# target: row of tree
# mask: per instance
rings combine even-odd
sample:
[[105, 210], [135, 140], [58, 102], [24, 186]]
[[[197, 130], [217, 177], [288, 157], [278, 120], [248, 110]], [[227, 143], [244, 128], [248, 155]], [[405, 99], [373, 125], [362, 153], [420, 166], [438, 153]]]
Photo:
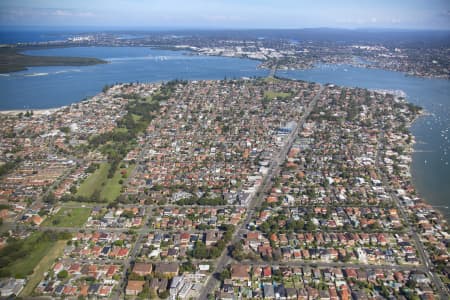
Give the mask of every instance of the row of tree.
[[213, 206], [226, 205], [227, 201], [226, 200], [219, 197], [209, 198], [211, 197], [203, 197], [199, 198], [193, 197], [189, 197], [191, 198], [182, 199], [176, 202], [177, 205], [194, 205]]
[[[67, 232], [45, 231], [45, 232], [32, 234], [32, 236], [26, 239], [21, 240], [9, 239], [8, 243], [5, 247], [0, 250], [0, 277], [8, 277], [14, 274], [12, 271], [17, 275], [21, 270], [11, 270], [12, 265], [18, 261], [29, 257], [34, 250], [39, 244], [53, 242], [60, 240], [71, 239], [71, 234]], [[30, 274], [20, 274], [20, 277], [25, 276]]]
[[15, 160], [11, 161], [9, 161], [1, 165], [0, 166], [0, 177], [6, 174], [17, 167], [20, 163], [21, 162], [21, 158], [16, 158]]

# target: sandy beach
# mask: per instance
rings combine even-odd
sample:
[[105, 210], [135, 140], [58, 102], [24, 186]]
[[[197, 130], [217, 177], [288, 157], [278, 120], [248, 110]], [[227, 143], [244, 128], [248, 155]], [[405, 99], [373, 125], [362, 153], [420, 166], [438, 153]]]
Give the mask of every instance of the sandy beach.
[[50, 108], [48, 109], [31, 109], [13, 110], [0, 110], [0, 114], [7, 115], [16, 115], [20, 113], [26, 114], [25, 113], [28, 111], [32, 111], [34, 115], [39, 115], [50, 114], [62, 108]]

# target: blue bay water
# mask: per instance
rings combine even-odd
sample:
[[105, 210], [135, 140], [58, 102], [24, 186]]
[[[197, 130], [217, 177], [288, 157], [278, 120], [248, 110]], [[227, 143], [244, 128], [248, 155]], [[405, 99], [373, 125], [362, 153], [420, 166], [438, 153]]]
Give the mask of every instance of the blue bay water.
[[[178, 51], [158, 50], [141, 47], [85, 47], [83, 48], [65, 48], [27, 51], [26, 54], [95, 57], [107, 60], [109, 64], [80, 67], [36, 67], [25, 71], [7, 74], [0, 74], [0, 110], [32, 108], [45, 108], [58, 107], [79, 101], [84, 98], [97, 94], [105, 84], [112, 84], [118, 82], [147, 82], [166, 81], [174, 79], [215, 79], [266, 76], [269, 71], [257, 69], [258, 62], [254, 60], [217, 57], [193, 56], [186, 52]], [[332, 83], [345, 86], [381, 89], [403, 90], [407, 95], [408, 100], [425, 108], [431, 115], [422, 117], [415, 122], [412, 129], [417, 141], [412, 165], [413, 181], [419, 192], [426, 200], [437, 207], [449, 218], [450, 210], [444, 208], [450, 206], [450, 139], [449, 135], [450, 119], [450, 81], [446, 80], [408, 77], [401, 73], [374, 69], [357, 68], [344, 65], [318, 65], [315, 69], [291, 71], [278, 71], [277, 76], [323, 83]]]
[[268, 70], [256, 69], [258, 62], [252, 60], [217, 57], [194, 56], [181, 51], [158, 50], [142, 47], [82, 47], [78, 48], [63, 48], [27, 51], [23, 53], [34, 55], [96, 57], [108, 61], [108, 63], [99, 65], [78, 67], [65, 66], [51, 67], [33, 67], [23, 71], [0, 75], [0, 110], [35, 108], [48, 108], [57, 107], [69, 104], [99, 93], [104, 85], [120, 82], [149, 82], [168, 81], [174, 79], [188, 79], [192, 80], [234, 78], [257, 76], [267, 76]]

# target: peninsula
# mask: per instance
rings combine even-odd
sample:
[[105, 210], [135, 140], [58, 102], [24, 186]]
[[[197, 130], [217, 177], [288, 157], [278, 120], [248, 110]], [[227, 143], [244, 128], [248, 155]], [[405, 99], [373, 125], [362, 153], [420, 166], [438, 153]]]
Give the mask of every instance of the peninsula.
[[103, 64], [107, 62], [97, 58], [75, 57], [46, 56], [32, 56], [19, 53], [21, 49], [10, 47], [4, 47], [0, 49], [0, 73], [7, 73], [20, 71], [25, 70], [29, 67], [48, 66], [86, 66], [88, 65]]
[[402, 98], [385, 92], [269, 77], [243, 80], [172, 81], [164, 83], [130, 83], [107, 86], [96, 96], [46, 114], [27, 113], [0, 116], [0, 162], [0, 213], [1, 295], [19, 295], [23, 297], [103, 297], [111, 299], [153, 298], [233, 299], [233, 295], [242, 295], [242, 299], [275, 299], [276, 292], [283, 299], [423, 299], [448, 299], [448, 225], [439, 212], [419, 197], [411, 184], [409, 171], [414, 140], [408, 128], [420, 114], [421, 109]]

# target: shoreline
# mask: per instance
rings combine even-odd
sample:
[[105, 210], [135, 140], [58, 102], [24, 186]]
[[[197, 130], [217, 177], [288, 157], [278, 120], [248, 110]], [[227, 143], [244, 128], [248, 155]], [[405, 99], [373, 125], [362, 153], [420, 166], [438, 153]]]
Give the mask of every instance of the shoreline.
[[[446, 216], [450, 215], [443, 212], [442, 208], [449, 209], [450, 206], [440, 205], [441, 204], [434, 205], [429, 199], [425, 198], [419, 190], [415, 183], [413, 172], [414, 153], [423, 151], [417, 151], [416, 146], [418, 143], [415, 136], [412, 131], [412, 128], [415, 122], [424, 117], [431, 115], [432, 114], [422, 107], [421, 111], [419, 111], [418, 115], [414, 119], [414, 120], [407, 125], [408, 130], [410, 134], [413, 138], [412, 144], [410, 145], [411, 149], [410, 153], [407, 154], [411, 158], [411, 162], [409, 165], [409, 170], [411, 175], [410, 180], [411, 185], [413, 186], [416, 197], [418, 198], [426, 204], [432, 207], [440, 217], [440, 219], [447, 223], [450, 221]], [[408, 99], [406, 96], [405, 101], [408, 103], [412, 103], [407, 100]]]
[[29, 55], [21, 53], [21, 49], [16, 47], [0, 47], [0, 74], [7, 74], [27, 70], [31, 67], [40, 67], [63, 66], [86, 66], [109, 63], [106, 61], [98, 58], [84, 57], [60, 56], [41, 56]]
[[20, 113], [32, 112], [34, 114], [39, 115], [50, 114], [55, 112], [65, 107], [66, 106], [60, 106], [62, 107], [43, 109], [20, 109], [4, 110], [0, 110], [0, 114], [3, 115], [7, 115], [12, 116], [16, 115]]
[[[0, 115], [10, 116], [14, 116], [20, 113], [24, 113], [24, 114], [28, 111], [32, 111], [36, 115], [45, 115], [51, 114], [59, 110], [83, 100], [82, 99], [69, 104], [58, 107], [39, 109], [34, 109], [30, 108], [26, 109], [10, 109], [0, 110]], [[422, 111], [421, 111], [416, 119], [408, 126], [409, 130], [414, 138], [415, 141], [417, 136], [415, 136], [411, 130], [414, 123], [418, 120], [430, 114], [431, 113], [422, 107]], [[392, 93], [396, 96], [400, 96], [404, 98], [409, 103], [413, 103], [408, 99], [408, 95], [405, 95], [403, 91], [403, 95], [395, 95], [395, 92], [400, 92], [400, 90], [397, 91], [393, 90], [388, 90], [364, 88], [364, 89], [371, 90], [378, 92]], [[418, 195], [428, 204], [434, 207], [433, 201], [425, 198], [414, 183], [415, 181], [412, 175], [411, 181]], [[450, 215], [446, 213], [439, 208], [436, 209], [444, 219], [449, 221], [446, 216]], [[416, 150], [416, 140], [412, 146], [412, 150], [410, 154], [413, 161], [412, 157]], [[292, 80], [289, 78], [280, 77], [280, 79], [285, 80]], [[413, 175], [412, 168], [412, 161], [411, 163], [410, 170], [411, 174]], [[430, 78], [436, 80], [443, 80], [438, 78]], [[101, 92], [100, 90], [96, 95], [100, 94]], [[436, 204], [437, 206], [442, 205], [440, 204]], [[390, 71], [392, 72], [396, 72], [398, 71]], [[398, 72], [404, 74], [406, 73]]]
[[[20, 69], [12, 68], [14, 69], [3, 71], [0, 68], [0, 74], [8, 74], [20, 71], [26, 70], [30, 67], [41, 66], [57, 66], [61, 65], [74, 66], [85, 66], [109, 63], [109, 62], [103, 59], [95, 57], [89, 57], [51, 56], [35, 56], [24, 54], [21, 51], [30, 50], [39, 50], [63, 48], [82, 47], [87, 47], [84, 45], [46, 45], [20, 46], [13, 44], [6, 47], [0, 47], [4, 49], [13, 49], [13, 51], [24, 59], [34, 59], [53, 60], [66, 59], [65, 65], [58, 61], [57, 63], [51, 62], [49, 64], [27, 65], [20, 66]], [[385, 68], [367, 63], [356, 63], [352, 62], [346, 63], [323, 63], [319, 61], [314, 61], [310, 67], [292, 67], [284, 65], [278, 66], [276, 70], [285, 71], [299, 71], [312, 69], [321, 64], [330, 65], [347, 65], [352, 67], [356, 67], [370, 69], [377, 69], [387, 71], [403, 73], [403, 76], [430, 79], [435, 79], [450, 80], [450, 75], [428, 75], [398, 70], [391, 68]], [[184, 47], [170, 46], [152, 46], [138, 45], [134, 46], [120, 45], [93, 45], [93, 47], [146, 47], [154, 49], [174, 51], [174, 52], [185, 51], [192, 53], [189, 55], [206, 56], [211, 56], [228, 58], [245, 59], [253, 60], [259, 62], [258, 69], [265, 69], [270, 70], [271, 68], [263, 64], [268, 61], [253, 57], [232, 55], [231, 56], [216, 54], [206, 54], [201, 52], [196, 49], [192, 49], [191, 46]]]
[[[302, 67], [298, 68], [294, 67], [287, 67], [282, 65], [277, 67], [277, 71], [305, 71], [314, 69], [320, 67], [321, 65], [328, 66], [348, 66], [353, 68], [357, 68], [377, 70], [400, 73], [404, 75], [402, 76], [422, 79], [443, 80], [450, 81], [450, 76], [426, 75], [411, 74], [407, 72], [393, 69], [378, 67], [380, 66], [374, 66], [361, 64], [345, 63], [326, 63], [316, 62], [310, 67]], [[262, 65], [262, 63], [258, 65], [258, 69], [265, 69], [270, 70], [270, 68]], [[255, 60], [262, 62], [264, 62], [260, 60], [256, 59]], [[219, 56], [222, 57], [224, 56]]]
[[[417, 136], [414, 134], [412, 129], [415, 123], [421, 119], [429, 116], [433, 116], [434, 114], [423, 107], [422, 108], [416, 117], [413, 121], [409, 123], [407, 127], [409, 132], [413, 138], [413, 142], [411, 145], [411, 152], [407, 155], [409, 155], [411, 159], [411, 163], [409, 165], [410, 175], [411, 173], [410, 182], [413, 187], [416, 197], [434, 209], [439, 216], [441, 220], [448, 224], [450, 223], [450, 206], [442, 203], [435, 203], [423, 195], [422, 191], [419, 190], [413, 170], [414, 159], [415, 153], [422, 153], [431, 152], [434, 150], [421, 150], [416, 148], [417, 145], [425, 142], [417, 140]], [[408, 96], [406, 96], [405, 101], [409, 103], [413, 103], [408, 100]], [[433, 79], [438, 79], [436, 78], [430, 78]]]

